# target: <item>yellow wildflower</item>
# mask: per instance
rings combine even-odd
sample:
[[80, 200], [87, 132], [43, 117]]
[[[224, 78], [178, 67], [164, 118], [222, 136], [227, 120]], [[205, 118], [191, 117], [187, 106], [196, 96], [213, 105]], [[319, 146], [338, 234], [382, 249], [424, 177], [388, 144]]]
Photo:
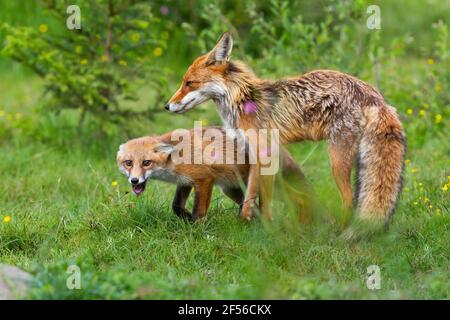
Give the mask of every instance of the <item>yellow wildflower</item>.
[[414, 173], [418, 172], [418, 169], [417, 168], [413, 168], [409, 171], [414, 174]]
[[102, 55], [100, 59], [102, 62], [107, 62], [109, 59], [107, 55]]
[[10, 114], [6, 114], [6, 118], [8, 121], [12, 121], [13, 120], [13, 116]]
[[408, 110], [407, 108], [407, 113], [408, 115], [412, 115], [413, 113], [413, 109], [409, 108]]
[[430, 204], [429, 207], [431, 209], [434, 207]]
[[0, 117], [3, 117], [5, 114], [6, 113], [2, 110], [0, 110]]
[[163, 52], [162, 48], [158, 47], [153, 50], [153, 54], [157, 57], [161, 56]]
[[433, 65], [434, 64], [434, 60], [431, 58], [430, 57], [427, 61], [427, 62], [429, 65]]
[[140, 38], [140, 34], [138, 33], [133, 33], [131, 36], [131, 41], [135, 43], [139, 42]]
[[419, 114], [422, 118], [423, 117], [426, 115], [426, 111], [423, 109], [422, 108], [419, 112]]
[[46, 33], [48, 30], [48, 26], [45, 24], [40, 24], [38, 28], [41, 33]]
[[88, 60], [86, 59], [82, 59], [80, 62], [80, 64], [85, 65], [89, 64], [88, 63]]
[[423, 203], [428, 203], [430, 201], [429, 198], [425, 197], [423, 201], [425, 202]]
[[83, 50], [82, 46], [76, 46], [75, 51], [77, 54], [80, 54]]
[[435, 123], [438, 124], [442, 122], [442, 116], [441, 114], [437, 114], [436, 116], [435, 114]]
[[9, 223], [11, 220], [12, 219], [10, 215], [5, 215], [3, 218], [3, 222], [5, 223]]
[[419, 204], [416, 200], [413, 204], [417, 206]]
[[435, 91], [438, 93], [442, 91], [442, 86], [440, 84], [436, 84], [435, 87]]
[[448, 184], [445, 184], [442, 188], [441, 187], [442, 191], [447, 192], [448, 190]]
[[411, 161], [410, 159], [406, 159], [405, 162], [406, 165], [408, 165], [412, 162]]
[[113, 188], [115, 188], [120, 184], [118, 182], [114, 180], [114, 182], [113, 180], [111, 184]]
[[428, 103], [424, 103], [423, 106], [424, 109], [429, 109], [430, 105]]

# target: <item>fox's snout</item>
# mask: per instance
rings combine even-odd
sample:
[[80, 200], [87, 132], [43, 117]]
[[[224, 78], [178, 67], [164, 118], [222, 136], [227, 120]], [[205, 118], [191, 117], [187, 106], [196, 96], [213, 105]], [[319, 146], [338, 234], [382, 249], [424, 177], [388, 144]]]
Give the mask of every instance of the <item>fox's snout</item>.
[[146, 179], [145, 175], [136, 175], [130, 174], [128, 180], [131, 185], [135, 185], [140, 184], [146, 181]]

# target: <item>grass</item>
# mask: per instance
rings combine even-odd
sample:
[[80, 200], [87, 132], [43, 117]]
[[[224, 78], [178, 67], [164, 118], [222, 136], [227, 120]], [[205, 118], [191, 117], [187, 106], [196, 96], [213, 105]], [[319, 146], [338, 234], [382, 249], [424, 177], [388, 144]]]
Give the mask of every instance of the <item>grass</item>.
[[[309, 225], [299, 225], [280, 209], [273, 224], [267, 225], [257, 219], [246, 224], [237, 219], [238, 208], [216, 190], [206, 223], [187, 224], [177, 218], [169, 208], [175, 186], [151, 181], [144, 196], [137, 198], [128, 193], [129, 187], [116, 168], [115, 155], [118, 146], [125, 138], [121, 132], [110, 138], [95, 139], [90, 132], [75, 133], [72, 114], [54, 118], [36, 112], [35, 107], [40, 104], [40, 81], [21, 72], [8, 75], [2, 83], [3, 104], [0, 108], [8, 114], [21, 113], [21, 118], [7, 120], [4, 114], [0, 120], [4, 127], [13, 127], [5, 131], [0, 142], [0, 173], [0, 216], [11, 215], [11, 221], [0, 223], [0, 261], [20, 267], [33, 273], [36, 279], [30, 298], [148, 298], [242, 299], [367, 298], [449, 298], [449, 265], [450, 221], [448, 195], [440, 187], [448, 182], [449, 146], [439, 139], [427, 141], [423, 148], [409, 151], [404, 192], [388, 231], [374, 238], [351, 244], [340, 241], [338, 226], [332, 220], [339, 214], [340, 200], [330, 172], [325, 144], [306, 143], [292, 147], [291, 151], [299, 162], [304, 162], [303, 167], [328, 215]], [[381, 267], [381, 289], [372, 291], [366, 288], [366, 270], [371, 264]], [[76, 263], [81, 269], [81, 290], [70, 290], [66, 288], [67, 267]], [[161, 122], [140, 133], [169, 131], [173, 125], [171, 117], [162, 116]], [[180, 117], [175, 120], [177, 125], [189, 127], [192, 119]], [[29, 131], [27, 124], [31, 121], [38, 131]], [[218, 121], [211, 107], [211, 122]], [[119, 187], [112, 187], [112, 181], [119, 181]]]

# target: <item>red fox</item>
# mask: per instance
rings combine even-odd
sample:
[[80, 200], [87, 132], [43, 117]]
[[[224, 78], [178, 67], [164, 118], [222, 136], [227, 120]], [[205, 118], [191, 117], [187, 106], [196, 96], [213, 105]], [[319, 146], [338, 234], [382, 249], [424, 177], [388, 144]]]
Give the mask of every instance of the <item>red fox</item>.
[[[380, 92], [368, 84], [354, 77], [337, 71], [325, 70], [312, 71], [300, 76], [273, 81], [259, 79], [244, 63], [230, 60], [233, 44], [231, 33], [225, 33], [210, 52], [197, 58], [185, 73], [180, 87], [164, 108], [179, 115], [210, 99], [215, 102], [225, 127], [245, 129], [249, 128], [268, 129], [278, 129], [281, 143], [286, 144], [308, 140], [327, 140], [332, 172], [341, 195], [348, 221], [352, 206], [351, 169], [356, 161], [356, 181], [355, 200], [358, 217], [371, 218], [386, 223], [392, 214], [401, 190], [405, 141], [404, 131], [395, 109], [387, 104]], [[243, 218], [249, 218], [252, 202], [258, 189], [258, 179], [264, 179], [257, 174], [258, 165], [253, 165], [250, 169], [250, 174], [245, 203], [241, 213]], [[261, 186], [269, 186], [269, 191], [260, 193], [264, 211], [270, 216], [270, 177], [265, 177]]]
[[[177, 186], [171, 209], [179, 216], [192, 221], [205, 217], [210, 203], [213, 185], [217, 185], [222, 189], [223, 193], [236, 203], [242, 206], [244, 198], [243, 187], [248, 179], [249, 169], [248, 158], [244, 164], [205, 164], [177, 163], [172, 156], [177, 150], [177, 141], [172, 141], [173, 131], [160, 136], [147, 136], [131, 140], [120, 146], [117, 156], [117, 163], [121, 171], [127, 176], [133, 191], [136, 195], [140, 195], [145, 190], [148, 179], [154, 179], [176, 184]], [[306, 180], [300, 168], [287, 151], [282, 150], [281, 172], [289, 186], [300, 192], [307, 192], [307, 185]], [[300, 219], [308, 222], [308, 206], [305, 200], [291, 199], [300, 210]], [[228, 144], [237, 142], [227, 140], [225, 132], [222, 128], [212, 128], [220, 131], [224, 144], [224, 150], [229, 147], [236, 152], [237, 148]], [[186, 208], [186, 203], [193, 187], [195, 195], [192, 215]], [[192, 152], [202, 152], [210, 142], [203, 140], [201, 146], [202, 151], [191, 148]], [[193, 142], [194, 129], [190, 129], [189, 133], [191, 138], [189, 143]], [[203, 133], [211, 128], [202, 128]]]

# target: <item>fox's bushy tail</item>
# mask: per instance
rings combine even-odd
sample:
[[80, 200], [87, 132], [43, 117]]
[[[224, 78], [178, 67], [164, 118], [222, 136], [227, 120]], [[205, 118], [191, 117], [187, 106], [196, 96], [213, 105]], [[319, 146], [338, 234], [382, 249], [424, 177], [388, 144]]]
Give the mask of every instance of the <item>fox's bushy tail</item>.
[[362, 218], [367, 218], [387, 222], [394, 211], [402, 186], [402, 178], [406, 145], [405, 137], [403, 129], [395, 109], [386, 105], [381, 106], [366, 108], [366, 115], [367, 123], [362, 136], [359, 146], [357, 164], [356, 187], [356, 192], [355, 196], [357, 213]]

